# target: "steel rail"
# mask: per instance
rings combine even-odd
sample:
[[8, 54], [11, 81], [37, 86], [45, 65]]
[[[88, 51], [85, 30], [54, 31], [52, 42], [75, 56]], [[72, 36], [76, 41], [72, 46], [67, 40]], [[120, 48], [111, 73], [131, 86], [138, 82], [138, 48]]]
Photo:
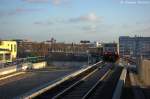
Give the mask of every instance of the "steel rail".
[[52, 98], [52, 99], [56, 99], [60, 97], [65, 94], [65, 93], [69, 91], [73, 88], [80, 84], [81, 83], [87, 78], [92, 75], [92, 74], [98, 70], [97, 68], [96, 70], [95, 70], [89, 74], [85, 76], [85, 77], [73, 84], [69, 87], [64, 90]]
[[108, 70], [104, 75], [104, 76], [101, 77], [91, 89], [81, 98], [83, 99], [87, 99], [90, 94], [92, 94], [92, 93], [95, 89], [100, 83], [100, 82], [106, 78], [107, 75], [108, 77], [108, 75], [111, 71], [112, 70]]

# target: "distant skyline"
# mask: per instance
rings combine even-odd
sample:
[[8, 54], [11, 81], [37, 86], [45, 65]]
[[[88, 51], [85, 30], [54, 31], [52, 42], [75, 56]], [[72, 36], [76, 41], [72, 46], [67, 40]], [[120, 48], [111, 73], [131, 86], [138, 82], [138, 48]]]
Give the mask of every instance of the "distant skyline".
[[34, 41], [42, 41], [50, 39], [51, 37], [55, 38], [58, 42], [78, 42], [81, 40], [85, 40], [105, 42], [110, 42], [117, 41], [119, 36], [132, 36], [136, 35], [141, 36], [150, 36], [150, 0], [0, 0], [0, 39], [30, 39]]

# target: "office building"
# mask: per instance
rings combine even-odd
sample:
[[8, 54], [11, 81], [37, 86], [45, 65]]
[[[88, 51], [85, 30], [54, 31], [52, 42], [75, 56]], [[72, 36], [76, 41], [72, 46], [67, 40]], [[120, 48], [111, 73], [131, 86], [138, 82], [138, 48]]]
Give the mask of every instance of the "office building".
[[150, 37], [135, 37], [137, 36], [133, 37], [126, 36], [123, 36], [119, 37], [119, 52], [120, 56], [134, 57], [141, 56], [142, 56], [146, 58], [150, 58]]

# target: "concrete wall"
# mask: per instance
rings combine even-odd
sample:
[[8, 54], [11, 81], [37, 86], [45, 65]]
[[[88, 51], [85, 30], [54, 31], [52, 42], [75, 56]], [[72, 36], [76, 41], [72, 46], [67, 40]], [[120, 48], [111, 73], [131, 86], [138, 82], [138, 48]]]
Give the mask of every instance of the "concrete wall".
[[8, 74], [19, 71], [23, 71], [21, 70], [25, 71], [27, 68], [38, 69], [43, 68], [47, 66], [47, 62], [43, 61], [45, 62], [33, 63], [35, 64], [29, 63], [25, 63], [20, 66], [15, 65], [13, 66], [0, 69], [0, 76]]
[[44, 68], [47, 66], [47, 62], [41, 62], [37, 63], [34, 63], [32, 66], [33, 69], [37, 69]]
[[141, 69], [139, 73], [140, 75], [140, 77], [147, 86], [150, 86], [150, 60], [142, 60], [140, 64], [140, 68], [141, 66], [140, 70]]
[[4, 75], [18, 71], [17, 70], [16, 65], [13, 66], [1, 69], [0, 70], [0, 76]]

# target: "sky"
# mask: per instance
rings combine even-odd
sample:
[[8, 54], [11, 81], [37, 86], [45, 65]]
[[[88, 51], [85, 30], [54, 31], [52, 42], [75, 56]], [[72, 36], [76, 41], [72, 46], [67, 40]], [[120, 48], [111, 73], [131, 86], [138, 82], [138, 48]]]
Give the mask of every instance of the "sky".
[[85, 40], [105, 42], [113, 42], [113, 41], [117, 42], [119, 36], [150, 36], [150, 0], [0, 0], [0, 39], [26, 39], [36, 41], [44, 41], [50, 39], [51, 37], [55, 38], [58, 42], [78, 42], [81, 40]]

